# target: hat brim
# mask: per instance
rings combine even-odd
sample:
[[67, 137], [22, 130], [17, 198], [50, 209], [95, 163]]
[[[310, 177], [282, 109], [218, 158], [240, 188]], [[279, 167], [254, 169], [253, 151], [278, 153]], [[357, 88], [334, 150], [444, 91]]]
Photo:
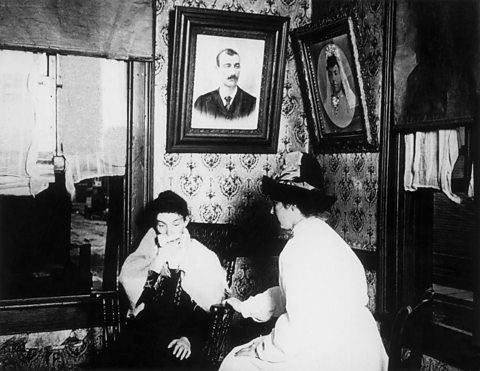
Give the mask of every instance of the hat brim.
[[307, 189], [280, 182], [266, 176], [263, 176], [262, 181], [262, 192], [273, 200], [291, 204], [304, 203], [309, 203], [310, 205], [314, 205], [318, 212], [323, 212], [329, 210], [330, 208], [336, 200], [336, 198], [332, 196], [326, 195], [322, 192], [316, 189], [309, 190]]

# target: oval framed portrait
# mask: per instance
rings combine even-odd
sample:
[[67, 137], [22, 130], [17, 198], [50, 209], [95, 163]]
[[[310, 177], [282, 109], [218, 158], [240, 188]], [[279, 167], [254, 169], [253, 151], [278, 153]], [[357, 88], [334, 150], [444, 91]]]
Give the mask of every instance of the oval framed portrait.
[[310, 132], [314, 134], [314, 147], [318, 153], [339, 151], [346, 152], [369, 151], [378, 150], [377, 138], [372, 136], [372, 132], [377, 132], [375, 124], [370, 122], [363, 86], [361, 71], [356, 44], [352, 17], [340, 19], [330, 23], [312, 24], [295, 29], [292, 33], [292, 44], [295, 57], [299, 66], [300, 86], [306, 109], [307, 123], [311, 128]]
[[328, 117], [333, 125], [342, 129], [351, 125], [355, 114], [359, 114], [356, 110], [359, 102], [358, 95], [353, 77], [349, 60], [343, 50], [339, 41], [334, 38], [322, 47], [318, 60], [316, 72], [317, 72], [319, 91], [321, 100], [325, 113]]

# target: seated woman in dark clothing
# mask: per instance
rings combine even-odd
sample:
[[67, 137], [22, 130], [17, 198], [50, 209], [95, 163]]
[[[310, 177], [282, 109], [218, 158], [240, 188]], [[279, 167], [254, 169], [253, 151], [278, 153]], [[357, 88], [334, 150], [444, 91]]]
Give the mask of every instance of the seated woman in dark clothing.
[[164, 191], [147, 208], [151, 217], [151, 227], [144, 236], [136, 251], [127, 257], [120, 272], [119, 280], [125, 291], [130, 303], [130, 308], [128, 312], [129, 323], [122, 332], [115, 356], [115, 367], [152, 368], [168, 370], [179, 368], [199, 368], [202, 362], [201, 355], [203, 346], [209, 334], [209, 310], [212, 304], [220, 304], [227, 288], [226, 275], [216, 254], [191, 237], [186, 227], [189, 221], [187, 204], [184, 199], [171, 191]]

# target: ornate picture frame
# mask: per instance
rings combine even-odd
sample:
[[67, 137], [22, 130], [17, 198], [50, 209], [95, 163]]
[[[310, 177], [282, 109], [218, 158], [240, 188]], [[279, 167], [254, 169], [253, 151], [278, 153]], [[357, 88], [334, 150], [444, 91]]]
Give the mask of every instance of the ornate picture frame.
[[304, 102], [307, 120], [313, 141], [314, 150], [318, 153], [378, 151], [376, 138], [372, 138], [372, 132], [376, 133], [373, 127], [374, 123], [369, 118], [369, 108], [365, 96], [364, 85], [362, 77], [352, 17], [345, 17], [326, 24], [312, 24], [295, 29], [291, 32], [292, 45], [299, 73], [300, 87]]
[[211, 153], [275, 153], [277, 149], [286, 57], [289, 18], [177, 6], [174, 15], [173, 46], [169, 74], [169, 105], [166, 152]]

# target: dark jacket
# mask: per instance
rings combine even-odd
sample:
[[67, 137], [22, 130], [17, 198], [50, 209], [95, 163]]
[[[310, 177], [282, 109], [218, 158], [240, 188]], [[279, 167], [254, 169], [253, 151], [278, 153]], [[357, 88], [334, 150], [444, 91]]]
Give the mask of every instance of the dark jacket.
[[251, 114], [255, 110], [256, 102], [256, 98], [238, 87], [237, 92], [232, 102], [229, 110], [227, 111], [224, 105], [218, 89], [205, 94], [198, 97], [193, 107], [201, 113], [209, 115], [215, 118], [221, 118], [229, 120], [237, 119], [245, 117]]

